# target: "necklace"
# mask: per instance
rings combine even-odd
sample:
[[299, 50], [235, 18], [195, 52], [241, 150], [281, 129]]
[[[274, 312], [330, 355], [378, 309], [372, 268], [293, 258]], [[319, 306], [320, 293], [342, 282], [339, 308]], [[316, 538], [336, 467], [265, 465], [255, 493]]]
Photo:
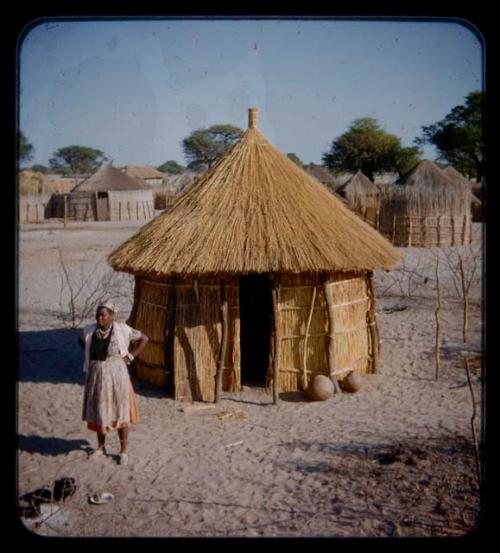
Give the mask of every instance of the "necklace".
[[98, 327], [96, 330], [96, 334], [98, 338], [102, 339], [106, 339], [109, 335], [112, 329], [112, 326], [114, 325], [110, 325], [107, 330], [103, 330]]

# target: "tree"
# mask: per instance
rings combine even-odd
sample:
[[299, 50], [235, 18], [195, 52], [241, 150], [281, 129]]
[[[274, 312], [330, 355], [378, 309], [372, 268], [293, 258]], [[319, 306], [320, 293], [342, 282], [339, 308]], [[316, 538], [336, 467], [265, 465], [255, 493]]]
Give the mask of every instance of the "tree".
[[481, 180], [484, 170], [484, 165], [482, 123], [482, 115], [485, 98], [484, 92], [479, 91], [473, 91], [465, 98], [465, 104], [454, 107], [445, 118], [429, 126], [422, 126], [422, 136], [415, 139], [415, 144], [420, 145], [427, 143], [433, 144], [439, 152], [439, 159], [448, 162], [464, 174]]
[[346, 133], [345, 133], [332, 142], [330, 151], [324, 153], [322, 157], [323, 162], [330, 170], [355, 171], [360, 170], [373, 181], [374, 173], [382, 171], [397, 171], [401, 175], [410, 167], [419, 161], [420, 151], [418, 147], [402, 147], [400, 138], [388, 133], [381, 128], [376, 120], [372, 118], [362, 118], [354, 120]]
[[157, 168], [158, 171], [174, 174], [180, 174], [184, 172], [186, 168], [177, 162], [173, 160], [169, 160]]
[[49, 172], [49, 168], [43, 165], [39, 164], [35, 164], [31, 166], [31, 170], [35, 172], [40, 172], [44, 174], [46, 174]]
[[34, 150], [34, 146], [30, 143], [28, 141], [26, 137], [22, 131], [17, 131], [18, 151], [19, 161], [29, 161], [33, 158]]
[[194, 172], [198, 173], [202, 173], [206, 171], [207, 171], [208, 167], [207, 165], [198, 161], [192, 161], [187, 165], [187, 169]]
[[303, 164], [299, 157], [294, 153], [289, 153], [288, 152], [287, 157], [294, 162], [300, 167], [304, 166], [303, 165]]
[[95, 172], [103, 162], [107, 160], [102, 151], [88, 147], [74, 145], [61, 148], [54, 153], [54, 157], [49, 160], [49, 164], [51, 169], [58, 172], [75, 175], [78, 174], [91, 174]]
[[244, 131], [237, 127], [230, 125], [214, 125], [206, 129], [199, 129], [193, 132], [186, 138], [182, 142], [183, 151], [188, 162], [196, 162], [204, 164], [210, 168], [234, 143], [240, 139]]

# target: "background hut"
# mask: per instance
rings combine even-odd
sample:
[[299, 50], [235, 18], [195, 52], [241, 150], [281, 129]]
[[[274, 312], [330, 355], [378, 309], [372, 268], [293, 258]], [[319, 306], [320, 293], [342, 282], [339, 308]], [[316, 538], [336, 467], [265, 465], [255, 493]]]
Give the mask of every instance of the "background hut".
[[332, 186], [334, 181], [333, 175], [329, 172], [327, 168], [321, 165], [310, 163], [303, 166], [303, 168], [307, 173], [315, 178], [325, 186]]
[[93, 175], [74, 187], [68, 195], [53, 195], [53, 217], [65, 217], [70, 220], [97, 221], [115, 221], [148, 219], [154, 216], [153, 196], [151, 187], [143, 181], [132, 178], [110, 164], [106, 164]]
[[173, 202], [176, 197], [185, 192], [191, 187], [196, 179], [200, 175], [197, 173], [188, 171], [180, 174], [168, 174], [164, 175], [162, 184], [160, 188], [154, 190], [154, 203], [155, 209], [166, 209]]
[[335, 192], [345, 199], [349, 207], [358, 214], [373, 227], [378, 228], [380, 204], [380, 189], [370, 180], [364, 174], [360, 169], [356, 174], [351, 177], [347, 182], [336, 189]]
[[135, 179], [141, 179], [152, 187], [154, 188], [162, 185], [164, 174], [156, 169], [150, 166], [136, 165], [126, 165], [121, 170], [126, 174], [131, 177]]
[[380, 187], [380, 206], [379, 231], [397, 246], [434, 247], [469, 244], [471, 239], [471, 199], [470, 188], [464, 183], [454, 182], [442, 170], [429, 160], [424, 160], [393, 184]]
[[270, 144], [257, 128], [257, 111], [249, 110], [249, 127], [240, 140], [224, 156], [166, 211], [147, 224], [109, 255], [108, 260], [115, 270], [135, 274], [135, 296], [129, 323], [149, 334], [150, 340], [138, 364], [137, 375], [159, 386], [170, 386], [176, 400], [214, 400], [222, 390], [239, 391], [242, 383], [251, 382], [272, 386], [275, 402], [279, 392], [304, 389], [312, 375], [323, 374], [340, 379], [351, 370], [361, 373], [375, 372], [377, 364], [378, 341], [371, 273], [374, 268], [391, 269], [399, 258], [398, 252], [379, 234], [346, 207], [325, 188]]
[[468, 186], [471, 192], [471, 214], [473, 222], [479, 222], [483, 221], [482, 210], [482, 203], [480, 199], [475, 195], [473, 187], [473, 183], [469, 180], [452, 166], [448, 166], [442, 171], [453, 180], [458, 183], [462, 183]]

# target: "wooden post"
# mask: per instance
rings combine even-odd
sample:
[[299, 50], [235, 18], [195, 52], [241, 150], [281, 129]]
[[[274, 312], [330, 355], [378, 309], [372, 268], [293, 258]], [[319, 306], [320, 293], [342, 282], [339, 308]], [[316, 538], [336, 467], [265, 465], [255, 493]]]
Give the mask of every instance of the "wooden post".
[[[466, 243], [466, 235], [467, 221], [467, 217], [465, 214], [463, 217], [463, 221], [462, 236], [461, 245], [465, 245]], [[471, 241], [472, 240], [467, 241], [470, 243]]]
[[437, 219], [437, 247], [440, 247], [441, 243], [441, 225], [440, 220], [441, 222], [441, 216], [438, 216]]
[[118, 204], [119, 217], [119, 221], [123, 220], [122, 219], [121, 206], [121, 201], [119, 201]]
[[370, 271], [367, 275], [366, 279], [367, 283], [367, 290], [370, 301], [369, 309], [367, 315], [368, 330], [372, 347], [372, 372], [376, 374], [378, 367], [378, 361], [380, 353], [380, 340], [376, 320], [376, 311], [375, 296], [373, 286], [373, 272]]
[[311, 302], [310, 308], [305, 330], [304, 342], [303, 357], [303, 377], [302, 381], [303, 389], [305, 390], [308, 384], [307, 377], [307, 349], [308, 335], [314, 309], [316, 294], [316, 286], [313, 286]]
[[64, 227], [66, 227], [67, 223], [67, 195], [65, 195], [63, 196], [64, 202]]
[[136, 201], [136, 220], [140, 219], [139, 218], [139, 208], [138, 201]]
[[455, 222], [453, 214], [451, 217], [452, 235], [451, 246], [455, 245]]
[[425, 247], [427, 246], [427, 227], [426, 220], [427, 222], [427, 217], [423, 216], [425, 217], [422, 217], [423, 221], [421, 221], [422, 234], [422, 238], [423, 244], [420, 244]]
[[273, 311], [274, 341], [273, 373], [273, 403], [277, 405], [279, 397], [279, 369], [281, 353], [281, 330], [279, 314], [279, 283], [273, 279], [271, 288]]
[[131, 220], [131, 212], [130, 203], [131, 202], [127, 201], [127, 206], [128, 216], [128, 220]]
[[[175, 323], [176, 325], [175, 316], [176, 312], [177, 296], [176, 285], [177, 281], [176, 277], [172, 277], [169, 282], [167, 301], [167, 308], [165, 312], [164, 333], [164, 364], [165, 372], [170, 372], [173, 376], [175, 371], [174, 358]], [[173, 390], [174, 396], [175, 398], [175, 390]], [[175, 377], [174, 379], [174, 387], [175, 385]]]
[[395, 241], [396, 227], [396, 215], [394, 215], [393, 218], [393, 222], [392, 237], [392, 241], [393, 245], [395, 245]]
[[329, 329], [328, 334], [329, 339], [328, 342], [327, 356], [328, 368], [330, 373], [330, 377], [333, 383], [336, 393], [341, 391], [336, 377], [334, 373], [335, 369], [334, 350], [334, 305], [331, 287], [331, 281], [328, 277], [324, 284], [324, 291], [325, 299], [327, 304], [328, 312]]
[[411, 247], [412, 243], [412, 221], [410, 217], [409, 219], [409, 230], [408, 243], [408, 247]]
[[222, 381], [223, 371], [227, 348], [228, 336], [228, 301], [226, 295], [225, 284], [223, 280], [220, 287], [221, 299], [221, 319], [222, 323], [221, 336], [221, 342], [217, 366], [215, 393], [215, 403], [219, 403], [222, 387]]
[[435, 381], [438, 381], [439, 377], [440, 367], [440, 325], [439, 312], [441, 308], [441, 294], [439, 276], [439, 254], [437, 254], [436, 261], [436, 267], [435, 271], [436, 277], [436, 282], [437, 300], [435, 312], [436, 325], [435, 348]]

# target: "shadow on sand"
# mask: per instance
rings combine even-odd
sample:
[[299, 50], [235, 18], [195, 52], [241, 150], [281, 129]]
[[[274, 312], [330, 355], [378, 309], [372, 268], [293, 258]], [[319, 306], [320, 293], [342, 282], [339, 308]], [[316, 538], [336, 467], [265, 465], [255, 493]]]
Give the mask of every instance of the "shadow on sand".
[[82, 331], [78, 329], [51, 329], [51, 330], [18, 332], [17, 354], [18, 366], [18, 382], [83, 384], [85, 380], [83, 370], [84, 353], [78, 343], [78, 337]]
[[24, 451], [31, 454], [36, 453], [43, 455], [50, 455], [52, 456], [63, 455], [75, 450], [84, 450], [88, 453], [92, 448], [88, 440], [80, 439], [68, 439], [53, 437], [43, 437], [35, 435], [18, 435], [18, 447], [19, 451]]

